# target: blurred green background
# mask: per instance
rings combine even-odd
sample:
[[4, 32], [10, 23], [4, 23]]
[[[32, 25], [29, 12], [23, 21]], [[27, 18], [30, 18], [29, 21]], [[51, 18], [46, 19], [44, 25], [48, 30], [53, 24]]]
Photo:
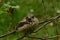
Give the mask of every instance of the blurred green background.
[[[5, 34], [8, 30], [7, 29], [9, 29], [11, 31], [12, 31], [19, 21], [23, 19], [26, 15], [32, 11], [34, 11], [34, 15], [38, 18], [40, 22], [48, 19], [59, 14], [60, 13], [56, 13], [60, 11], [60, 0], [0, 0], [0, 35], [1, 35]], [[41, 37], [48, 36], [46, 35], [51, 36], [52, 36], [60, 34], [60, 19], [57, 19], [59, 20], [54, 20], [56, 21], [52, 22], [47, 25], [45, 26], [47, 27], [45, 27], [39, 31], [32, 35], [34, 36]], [[20, 37], [18, 36], [21, 36], [20, 33], [14, 33], [16, 34], [12, 34], [6, 37], [2, 38], [0, 38], [0, 40], [15, 40]], [[8, 12], [6, 11], [10, 6], [14, 8], [15, 8], [13, 13], [12, 16], [12, 24], [14, 24], [10, 26], [10, 28], [7, 27], [9, 27], [10, 19], [10, 16]], [[24, 39], [21, 40], [40, 40], [40, 39], [26, 38]], [[49, 39], [45, 39], [48, 40], [60, 40], [60, 39], [58, 36], [57, 38]]]

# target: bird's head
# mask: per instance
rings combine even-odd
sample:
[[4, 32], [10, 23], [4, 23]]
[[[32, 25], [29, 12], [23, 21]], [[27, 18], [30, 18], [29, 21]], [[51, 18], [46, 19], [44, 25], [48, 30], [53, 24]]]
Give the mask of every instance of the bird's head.
[[29, 22], [32, 22], [34, 18], [35, 18], [33, 14], [29, 14], [26, 16], [26, 20]]

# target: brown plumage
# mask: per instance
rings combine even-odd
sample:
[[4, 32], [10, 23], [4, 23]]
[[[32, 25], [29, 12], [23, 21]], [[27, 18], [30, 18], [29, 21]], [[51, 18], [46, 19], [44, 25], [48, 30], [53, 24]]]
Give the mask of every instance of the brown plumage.
[[39, 21], [38, 20], [34, 15], [30, 13], [30, 14], [27, 15], [23, 20], [19, 22], [16, 29], [18, 30], [16, 31], [20, 31], [25, 30], [30, 28], [34, 28], [32, 26], [36, 25], [36, 23], [37, 25]]

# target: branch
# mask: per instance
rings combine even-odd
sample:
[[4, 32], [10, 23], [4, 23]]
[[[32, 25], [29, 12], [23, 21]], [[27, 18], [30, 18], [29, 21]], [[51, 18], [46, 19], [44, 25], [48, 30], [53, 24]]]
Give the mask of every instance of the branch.
[[38, 28], [33, 32], [35, 33], [42, 29], [44, 26], [53, 21], [59, 18], [60, 18], [60, 14], [56, 16], [44, 21], [39, 23], [38, 25], [43, 24]]
[[6, 33], [8, 34], [0, 35], [0, 39], [1, 38], [5, 37], [16, 32], [15, 30], [11, 32]]
[[60, 37], [60, 35], [57, 35], [53, 36], [49, 36], [51, 37], [47, 36], [43, 37], [39, 37], [27, 36], [28, 38], [39, 39], [47, 39], [45, 38], [50, 39], [52, 39], [58, 37]]

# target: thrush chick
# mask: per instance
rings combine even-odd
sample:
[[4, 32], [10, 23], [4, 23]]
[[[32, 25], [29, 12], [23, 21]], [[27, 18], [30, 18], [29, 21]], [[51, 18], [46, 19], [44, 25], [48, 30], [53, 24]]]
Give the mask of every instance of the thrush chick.
[[29, 32], [30, 34], [30, 31], [33, 31], [35, 27], [33, 26], [39, 23], [38, 19], [32, 14], [31, 13], [29, 14], [21, 21], [19, 23], [16, 29], [18, 31], [24, 31], [24, 33], [28, 33]]

